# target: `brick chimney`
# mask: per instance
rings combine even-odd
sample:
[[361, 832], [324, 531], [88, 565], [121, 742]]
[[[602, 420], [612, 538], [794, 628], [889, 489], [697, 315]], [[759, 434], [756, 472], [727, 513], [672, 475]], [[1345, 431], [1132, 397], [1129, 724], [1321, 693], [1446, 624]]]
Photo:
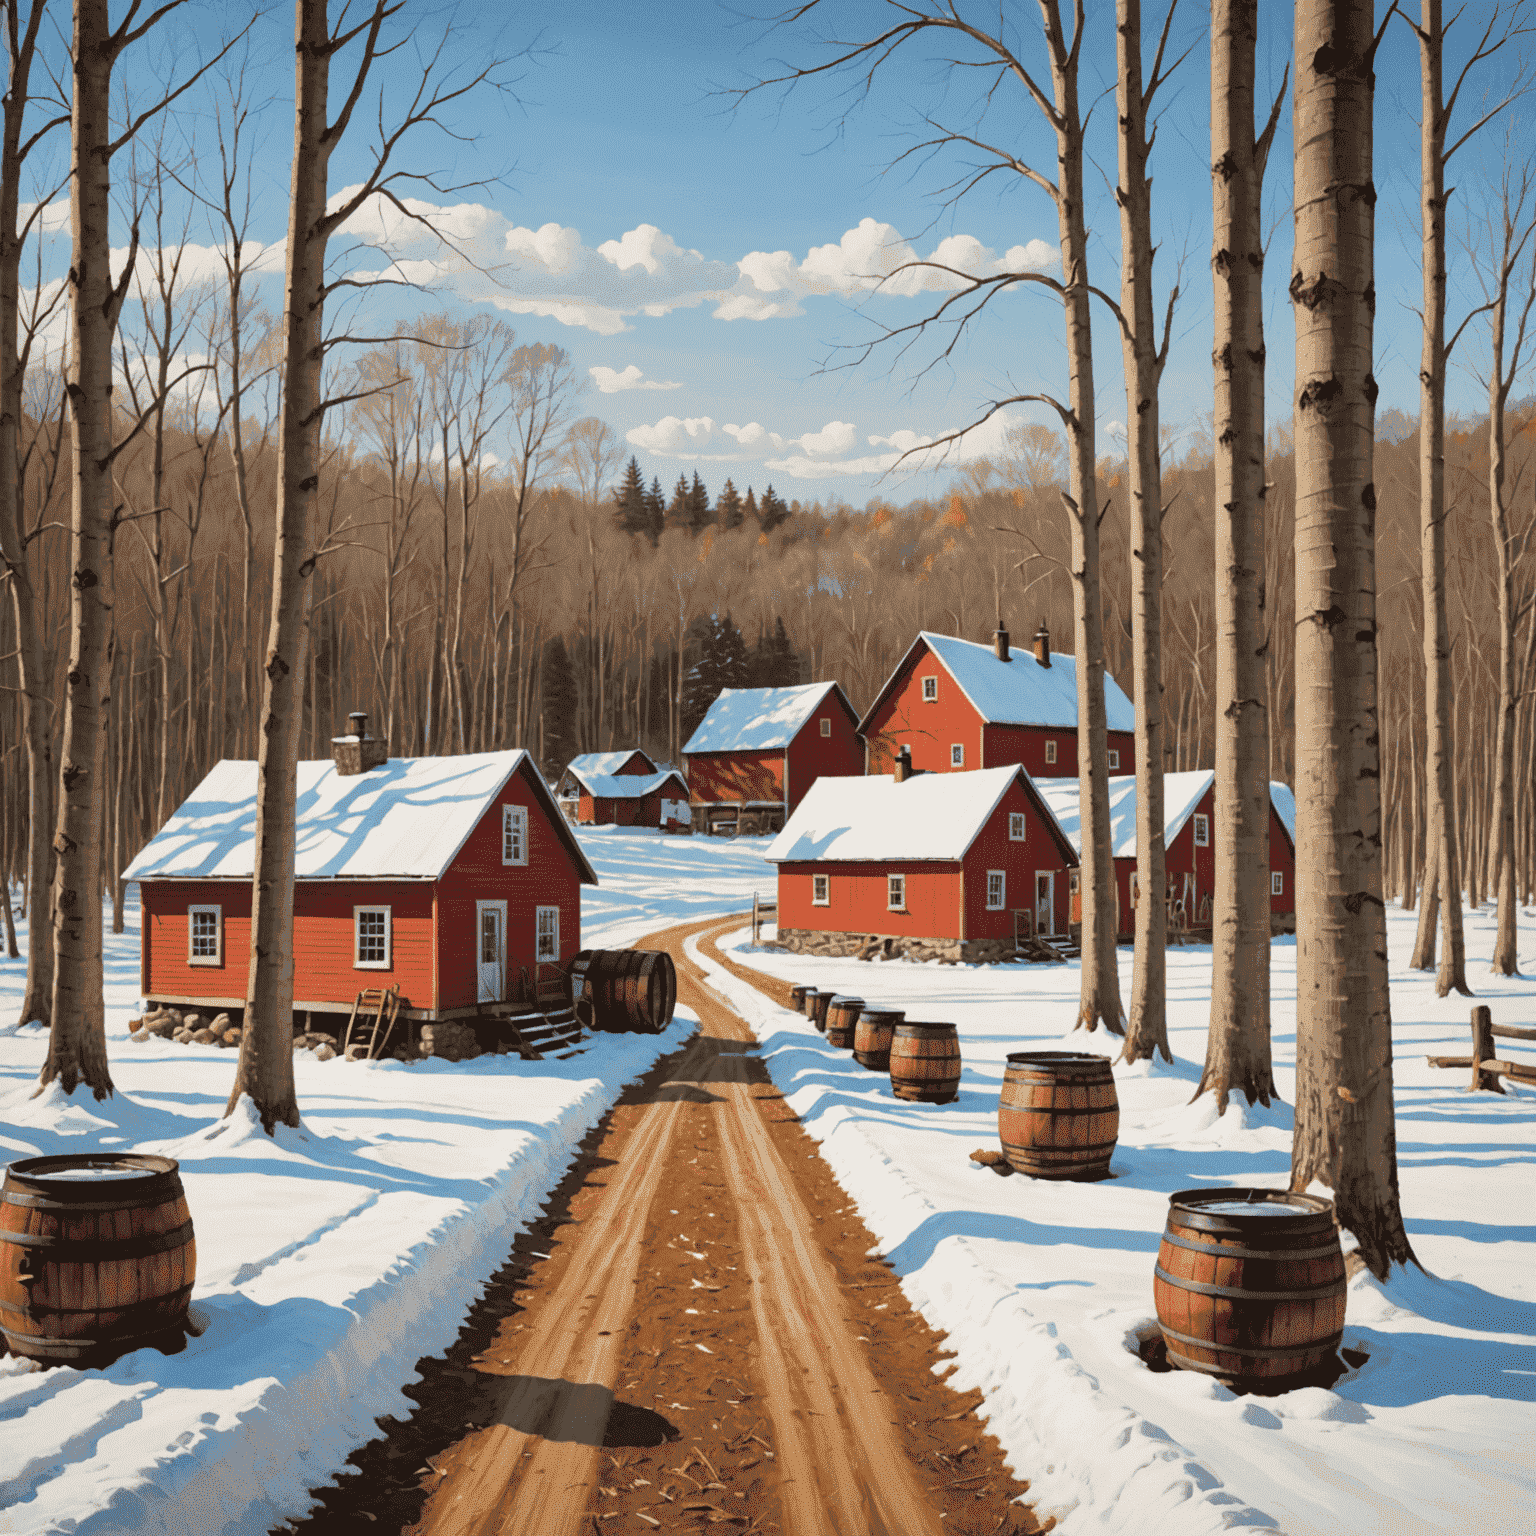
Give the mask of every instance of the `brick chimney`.
[[354, 712], [348, 715], [351, 731], [349, 735], [332, 738], [333, 759], [339, 776], [356, 776], [388, 762], [387, 743], [366, 735], [366, 713]]
[[912, 776], [912, 771], [910, 748], [904, 744], [899, 749], [894, 761], [894, 768], [893, 777], [895, 783], [902, 783]]
[[1000, 661], [1006, 662], [1010, 661], [1010, 637], [1001, 617], [999, 617], [997, 628], [994, 633], [993, 641], [995, 654]]
[[1047, 668], [1051, 667], [1050, 633], [1043, 618], [1032, 640], [1033, 654], [1038, 664]]

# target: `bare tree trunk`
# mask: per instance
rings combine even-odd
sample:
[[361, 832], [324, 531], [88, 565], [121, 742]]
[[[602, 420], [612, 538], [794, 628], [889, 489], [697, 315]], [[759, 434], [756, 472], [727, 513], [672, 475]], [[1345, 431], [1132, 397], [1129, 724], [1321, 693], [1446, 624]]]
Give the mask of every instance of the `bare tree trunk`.
[[1372, 6], [1364, 0], [1299, 0], [1295, 12], [1296, 79], [1293, 100], [1295, 251], [1291, 291], [1296, 314], [1296, 677], [1297, 804], [1297, 1080], [1291, 1187], [1304, 1190], [1316, 1180], [1333, 1191], [1338, 1221], [1358, 1238], [1361, 1258], [1378, 1278], [1412, 1257], [1399, 1206], [1384, 905], [1381, 880], [1375, 577], [1375, 493], [1372, 475], [1375, 385], [1372, 369], [1374, 287], [1373, 72], [1375, 47]]
[[1266, 686], [1265, 483], [1262, 178], [1281, 103], [1278, 96], [1262, 135], [1254, 132], [1254, 60], [1258, 19], [1257, 0], [1213, 0], [1211, 34], [1215, 420], [1214, 424], [1216, 611], [1215, 821], [1212, 997], [1205, 1064], [1196, 1094], [1212, 1092], [1223, 1115], [1233, 1090], [1267, 1105], [1274, 1094], [1270, 1041], [1269, 727]]
[[[1147, 121], [1149, 103], [1161, 81], [1161, 58], [1177, 0], [1171, 1], [1150, 84], [1143, 86], [1140, 0], [1117, 0], [1119, 190], [1122, 247], [1120, 313], [1124, 373], [1127, 387], [1127, 453], [1131, 493], [1133, 690], [1136, 716], [1135, 736], [1137, 885], [1131, 1012], [1121, 1059], [1132, 1062], [1158, 1054], [1172, 1062], [1166, 1023], [1166, 854], [1164, 838], [1164, 760], [1161, 623], [1163, 569], [1159, 386], [1167, 354], [1167, 322], [1162, 349], [1158, 350], [1151, 278], [1153, 257]], [[1169, 300], [1168, 323], [1177, 295], [1176, 287]]]

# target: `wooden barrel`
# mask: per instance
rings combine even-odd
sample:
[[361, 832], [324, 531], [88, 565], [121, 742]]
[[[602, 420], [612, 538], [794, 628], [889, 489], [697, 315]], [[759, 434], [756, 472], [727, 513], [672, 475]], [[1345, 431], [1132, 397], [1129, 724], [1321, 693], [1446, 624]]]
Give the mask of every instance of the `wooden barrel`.
[[827, 1026], [827, 1018], [833, 998], [836, 994], [830, 991], [817, 991], [813, 993], [808, 991], [806, 1001], [807, 1011], [816, 1029], [824, 1032]]
[[1346, 1293], [1344, 1259], [1330, 1201], [1313, 1196], [1266, 1189], [1206, 1188], [1173, 1193], [1155, 1269], [1154, 1300], [1170, 1364], [1230, 1381], [1269, 1384], [1310, 1376], [1333, 1357], [1340, 1343], [1345, 1319]]
[[1015, 1169], [1037, 1178], [1059, 1180], [1090, 1180], [1107, 1176], [1118, 1133], [1119, 1113], [1118, 1099], [1109, 1057], [1065, 1050], [1009, 1053], [997, 1111], [999, 1135], [1004, 1154]]
[[193, 1227], [175, 1160], [153, 1155], [72, 1154], [24, 1159], [9, 1165], [0, 1192], [0, 1328], [11, 1353], [51, 1364], [99, 1366], [146, 1344], [180, 1342], [196, 1268]]
[[904, 1022], [894, 1026], [889, 1062], [892, 1091], [897, 1098], [924, 1102], [947, 1103], [956, 1099], [961, 1071], [961, 1060], [956, 1027], [953, 1023]]
[[660, 1033], [671, 1023], [676, 999], [676, 974], [672, 959], [666, 952], [635, 950], [583, 950], [574, 957], [571, 968], [573, 991], [590, 1003], [594, 1028], [610, 1032], [637, 1032]]
[[860, 1014], [855, 1029], [853, 1047], [854, 1060], [867, 1069], [882, 1072], [889, 1072], [892, 1039], [895, 1027], [905, 1019], [904, 1012], [900, 1010], [866, 1007]]
[[792, 1011], [803, 1013], [806, 993], [810, 989], [804, 984], [796, 984], [790, 988], [791, 1003], [790, 1004]]
[[864, 1004], [864, 999], [839, 993], [832, 998], [827, 1013], [825, 1032], [828, 1044], [841, 1049], [852, 1049], [856, 1025]]
[[807, 1018], [814, 1020], [815, 1016], [815, 1002], [819, 989], [813, 986], [807, 986], [803, 989], [802, 1004], [802, 1009]]

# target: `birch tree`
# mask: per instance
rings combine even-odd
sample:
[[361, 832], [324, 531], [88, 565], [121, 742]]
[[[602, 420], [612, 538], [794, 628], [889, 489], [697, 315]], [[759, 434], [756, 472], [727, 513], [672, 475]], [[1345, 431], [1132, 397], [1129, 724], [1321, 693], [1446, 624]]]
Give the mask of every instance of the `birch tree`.
[[1255, 134], [1254, 61], [1258, 22], [1258, 0], [1213, 0], [1211, 15], [1211, 153], [1213, 194], [1215, 563], [1216, 665], [1213, 944], [1212, 992], [1205, 1064], [1196, 1094], [1211, 1092], [1224, 1115], [1232, 1091], [1267, 1105], [1273, 1094], [1269, 1001], [1270, 949], [1268, 635], [1265, 578], [1265, 392], [1261, 194], [1264, 171], [1283, 99], [1284, 81], [1262, 132]]
[[1296, 742], [1297, 1078], [1291, 1185], [1304, 1190], [1315, 1181], [1332, 1190], [1339, 1223], [1357, 1237], [1362, 1259], [1377, 1277], [1413, 1257], [1399, 1207], [1393, 1092], [1392, 1047], [1380, 841], [1375, 544], [1373, 318], [1375, 296], [1372, 108], [1376, 43], [1370, 0], [1298, 0], [1295, 12], [1293, 119], [1295, 238], [1291, 291], [1296, 323], [1294, 426], [1296, 451]]

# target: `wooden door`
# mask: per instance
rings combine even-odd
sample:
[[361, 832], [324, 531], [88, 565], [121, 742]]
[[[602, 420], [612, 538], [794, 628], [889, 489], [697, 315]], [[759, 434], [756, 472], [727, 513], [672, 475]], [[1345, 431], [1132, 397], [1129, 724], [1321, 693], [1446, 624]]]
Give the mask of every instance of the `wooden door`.
[[505, 900], [476, 902], [477, 1001], [482, 1002], [500, 1002], [506, 998], [506, 939], [507, 905]]
[[1056, 931], [1054, 917], [1054, 889], [1055, 873], [1051, 871], [1035, 871], [1035, 932], [1041, 935], [1053, 935]]

